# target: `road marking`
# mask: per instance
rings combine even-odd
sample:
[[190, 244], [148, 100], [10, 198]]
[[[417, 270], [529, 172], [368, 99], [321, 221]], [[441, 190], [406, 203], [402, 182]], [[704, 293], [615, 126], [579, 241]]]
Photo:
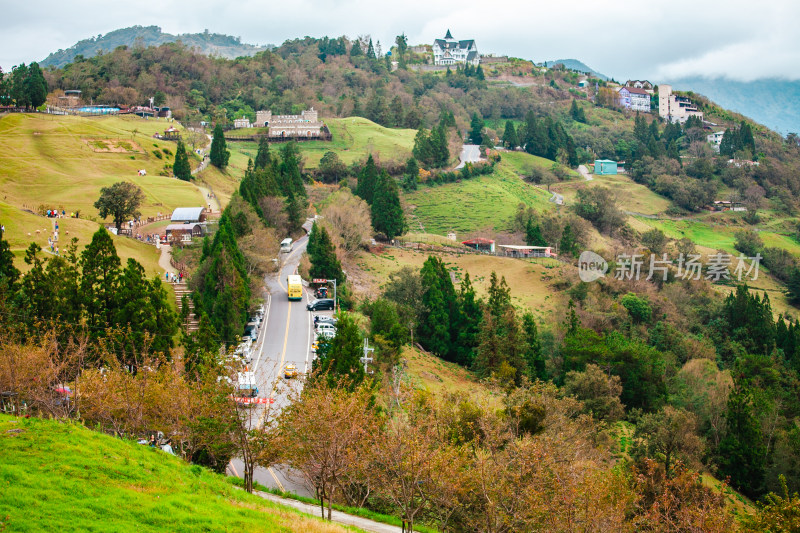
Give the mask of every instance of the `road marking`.
[[277, 477], [272, 468], [273, 467], [268, 467], [268, 471], [271, 475], [281, 491], [286, 492], [282, 484], [278, 478]]
[[255, 364], [253, 370], [254, 374], [256, 372], [262, 356], [266, 339], [266, 332], [268, 325], [269, 316], [271, 308], [271, 295], [272, 294], [268, 293], [267, 306], [267, 313], [262, 322], [263, 336], [260, 349], [258, 351], [258, 356]]

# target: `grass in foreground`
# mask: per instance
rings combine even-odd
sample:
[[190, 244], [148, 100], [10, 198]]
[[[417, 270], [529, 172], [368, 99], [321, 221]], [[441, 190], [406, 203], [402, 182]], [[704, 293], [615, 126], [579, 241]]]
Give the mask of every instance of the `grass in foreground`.
[[19, 419], [0, 415], [0, 519], [0, 531], [239, 531], [334, 532], [347, 530], [272, 503], [238, 489], [225, 477], [186, 463], [159, 450], [116, 439], [72, 423], [62, 423], [37, 419]]

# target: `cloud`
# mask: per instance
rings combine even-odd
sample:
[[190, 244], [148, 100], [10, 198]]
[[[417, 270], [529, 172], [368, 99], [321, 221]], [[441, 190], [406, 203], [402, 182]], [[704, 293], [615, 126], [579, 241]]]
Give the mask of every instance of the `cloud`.
[[297, 0], [293, 2], [198, 0], [141, 0], [133, 12], [124, 4], [95, 0], [73, 0], [68, 9], [55, 0], [10, 3], [0, 21], [0, 64], [6, 71], [14, 64], [42, 59], [52, 52], [72, 45], [82, 39], [130, 25], [157, 25], [170, 34], [208, 31], [242, 37], [243, 42], [255, 44], [278, 44], [292, 38], [369, 34], [387, 50], [398, 34], [405, 32], [411, 44], [430, 43], [450, 29], [457, 38], [475, 38], [479, 50], [540, 61], [564, 58], [578, 58], [593, 68], [619, 79], [649, 77], [654, 81], [700, 74], [720, 75], [741, 80], [768, 77], [800, 76], [800, 34], [792, 27], [800, 18], [800, 3], [795, 0], [772, 0], [758, 3], [747, 0], [728, 0], [723, 4], [706, 0], [673, 0], [662, 3], [620, 0], [613, 5], [595, 0], [546, 3], [514, 0], [491, 4], [477, 0], [463, 0], [457, 4], [415, 0], [405, 0], [398, 5], [368, 0]]

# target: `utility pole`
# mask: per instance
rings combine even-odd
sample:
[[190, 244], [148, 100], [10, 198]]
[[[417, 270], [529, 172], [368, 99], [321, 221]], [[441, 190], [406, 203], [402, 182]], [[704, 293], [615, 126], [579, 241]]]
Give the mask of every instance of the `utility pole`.
[[374, 348], [370, 348], [368, 344], [368, 339], [364, 338], [364, 345], [363, 349], [364, 357], [360, 358], [360, 362], [364, 364], [364, 370], [365, 374], [372, 373], [368, 371], [368, 364], [373, 362], [371, 355], [374, 351]]

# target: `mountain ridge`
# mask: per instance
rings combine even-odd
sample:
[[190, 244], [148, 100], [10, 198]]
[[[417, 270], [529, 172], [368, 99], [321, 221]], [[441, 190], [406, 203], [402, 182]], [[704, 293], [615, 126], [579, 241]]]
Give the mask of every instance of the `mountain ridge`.
[[76, 56], [92, 57], [98, 54], [110, 52], [119, 46], [140, 46], [144, 47], [155, 46], [173, 42], [181, 42], [190, 48], [194, 48], [204, 55], [215, 55], [229, 59], [244, 56], [252, 56], [273, 46], [272, 45], [260, 46], [242, 43], [240, 38], [216, 33], [209, 33], [207, 29], [202, 33], [190, 33], [175, 35], [163, 32], [159, 26], [133, 26], [119, 29], [80, 41], [69, 48], [54, 52], [39, 63], [41, 67], [61, 67], [74, 60]]

